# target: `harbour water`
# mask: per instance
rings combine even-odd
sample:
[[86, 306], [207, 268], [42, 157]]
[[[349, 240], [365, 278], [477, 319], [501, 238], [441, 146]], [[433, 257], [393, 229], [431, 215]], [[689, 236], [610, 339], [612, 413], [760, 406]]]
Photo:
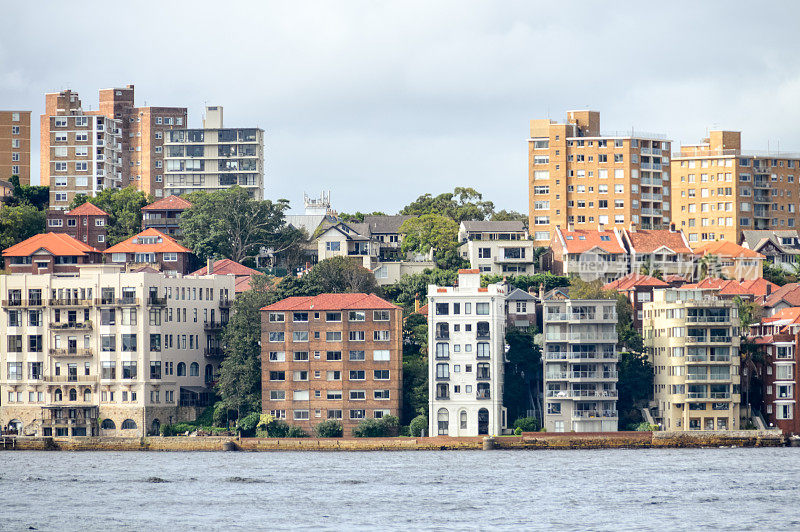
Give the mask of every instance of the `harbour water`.
[[698, 530], [800, 530], [800, 448], [761, 448], [757, 449], [672, 449], [575, 451], [333, 452], [224, 453], [220, 452], [0, 452], [0, 530], [186, 530], [319, 528], [324, 529], [419, 529]]

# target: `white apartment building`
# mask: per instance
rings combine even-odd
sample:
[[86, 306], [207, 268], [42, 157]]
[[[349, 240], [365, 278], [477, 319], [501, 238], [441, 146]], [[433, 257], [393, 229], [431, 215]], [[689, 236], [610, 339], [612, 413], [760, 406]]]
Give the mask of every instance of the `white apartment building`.
[[682, 289], [659, 289], [653, 291], [653, 301], [644, 304], [643, 336], [646, 347], [654, 368], [654, 397], [656, 404], [655, 420], [666, 430], [679, 431], [708, 430], [735, 430], [739, 429], [740, 405], [740, 341], [738, 308], [734, 300], [717, 298], [712, 290]]
[[49, 122], [49, 135], [42, 140], [50, 143], [47, 149], [48, 159], [41, 163], [48, 165], [46, 176], [41, 182], [50, 186], [50, 208], [65, 211], [76, 194], [94, 195], [107, 188], [122, 188], [122, 160], [121, 121], [98, 115], [84, 115], [78, 110], [76, 115], [63, 115], [46, 117]]
[[481, 289], [479, 270], [459, 270], [457, 287], [428, 286], [429, 364], [429, 435], [461, 436], [500, 435], [506, 426], [506, 411], [502, 404], [505, 351], [505, 309], [506, 287], [497, 283]]
[[462, 257], [470, 262], [471, 268], [478, 269], [484, 274], [513, 275], [530, 275], [535, 273], [534, 242], [530, 239], [522, 221], [462, 221], [459, 228], [458, 238], [461, 243], [459, 250]]
[[202, 129], [177, 129], [164, 132], [165, 196], [174, 195], [178, 196], [196, 191], [212, 192], [238, 185], [247, 190], [256, 199], [263, 199], [264, 185], [264, 130], [257, 128], [223, 128], [223, 110], [221, 106], [207, 106]]
[[170, 276], [158, 273], [126, 273], [116, 265], [80, 265], [78, 275], [16, 274], [0, 276], [1, 309], [0, 328], [6, 335], [0, 346], [0, 426], [16, 429], [19, 434], [42, 436], [140, 436], [158, 432], [160, 425], [194, 419], [208, 400], [211, 385], [218, 374], [221, 352], [218, 336], [228, 318], [234, 287], [234, 276]]
[[617, 334], [616, 299], [599, 300], [554, 299], [543, 301], [544, 352], [543, 357], [544, 370], [545, 414], [544, 427], [551, 432], [603, 432], [618, 431], [617, 396], [617, 368], [618, 356], [616, 352]]

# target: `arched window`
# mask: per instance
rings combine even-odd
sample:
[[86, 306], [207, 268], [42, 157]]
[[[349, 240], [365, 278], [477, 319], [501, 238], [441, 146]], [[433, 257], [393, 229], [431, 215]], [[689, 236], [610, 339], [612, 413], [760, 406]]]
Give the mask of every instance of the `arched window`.
[[63, 397], [61, 389], [56, 389], [54, 393], [54, 401], [57, 402], [61, 402], [63, 399]]
[[466, 411], [462, 410], [460, 413], [460, 429], [464, 430], [467, 429], [467, 424], [468, 416]]
[[214, 378], [213, 371], [213, 365], [208, 363], [205, 367], [205, 383], [209, 383], [213, 382]]
[[182, 362], [179, 362], [177, 366], [177, 376], [186, 376], [186, 364]]
[[84, 392], [83, 397], [84, 402], [88, 403], [89, 402], [91, 401], [91, 390], [87, 388]]
[[121, 425], [121, 429], [126, 430], [132, 430], [137, 429], [137, 425], [136, 422], [131, 419], [125, 419]]
[[438, 410], [437, 415], [438, 435], [448, 435], [449, 429], [449, 414], [447, 409], [442, 408]]
[[113, 420], [107, 418], [103, 420], [101, 424], [101, 428], [105, 430], [115, 430], [116, 426]]
[[75, 388], [71, 388], [69, 391], [69, 401], [77, 401], [77, 397], [78, 397], [77, 391]]
[[190, 366], [190, 376], [199, 376], [199, 364], [196, 362], [192, 362]]

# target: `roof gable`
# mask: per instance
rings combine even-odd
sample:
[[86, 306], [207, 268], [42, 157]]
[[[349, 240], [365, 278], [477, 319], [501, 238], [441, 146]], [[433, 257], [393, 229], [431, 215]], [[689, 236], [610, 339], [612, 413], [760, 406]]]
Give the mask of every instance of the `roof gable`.
[[70, 216], [88, 215], [89, 216], [108, 216], [108, 213], [91, 203], [87, 201], [81, 205], [65, 213]]
[[[257, 275], [261, 273], [261, 272], [243, 265], [230, 259], [225, 258], [214, 262], [212, 270], [214, 275], [229, 275], [242, 276]], [[207, 266], [206, 266], [192, 273], [191, 275], [207, 275]]]
[[293, 311], [312, 310], [316, 311], [353, 310], [370, 310], [397, 309], [398, 307], [373, 294], [355, 293], [343, 293], [341, 294], [322, 294], [315, 296], [308, 296], [290, 297], [264, 307], [260, 310], [267, 311]]
[[170, 195], [142, 208], [141, 210], [185, 210], [191, 207], [193, 205], [188, 201], [175, 195]]
[[[153, 228], [149, 228], [105, 250], [104, 254], [121, 253], [143, 253], [147, 252], [160, 253], [169, 252], [182, 253], [189, 253], [192, 251], [179, 244], [171, 237]], [[139, 239], [143, 237], [155, 237], [156, 243], [139, 243]]]
[[23, 257], [30, 256], [44, 250], [55, 256], [84, 256], [90, 253], [100, 253], [99, 250], [84, 243], [64, 233], [43, 233], [34, 236], [4, 250], [2, 256], [15, 257]]

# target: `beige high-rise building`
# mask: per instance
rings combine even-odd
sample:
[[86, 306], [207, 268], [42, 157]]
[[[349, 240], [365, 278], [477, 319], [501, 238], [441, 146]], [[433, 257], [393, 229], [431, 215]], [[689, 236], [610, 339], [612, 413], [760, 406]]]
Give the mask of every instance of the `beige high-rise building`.
[[[164, 166], [163, 145], [165, 132], [174, 128], [185, 128], [187, 123], [187, 109], [174, 107], [135, 107], [134, 102], [134, 85], [99, 90], [99, 111], [84, 111], [77, 93], [67, 90], [46, 95], [46, 111], [41, 117], [41, 168], [42, 184], [50, 184], [54, 175], [62, 175], [55, 171], [54, 163], [61, 160], [55, 151], [64, 152], [60, 148], [68, 148], [68, 157], [72, 154], [72, 147], [82, 148], [84, 142], [96, 140], [103, 142], [94, 146], [97, 153], [108, 160], [109, 153], [99, 153], [104, 143], [108, 146], [110, 140], [97, 137], [84, 140], [82, 136], [75, 138], [69, 134], [66, 141], [55, 137], [55, 132], [62, 132], [61, 127], [71, 127], [55, 125], [56, 117], [72, 115], [86, 117], [100, 117], [89, 121], [103, 125], [109, 121], [114, 125], [115, 148], [119, 152], [114, 159], [113, 180], [98, 187], [65, 185], [70, 190], [58, 191], [59, 185], [51, 186], [51, 208], [66, 208], [73, 195], [69, 192], [83, 192], [91, 195], [109, 186], [125, 187], [131, 184], [156, 198], [164, 197]], [[59, 200], [65, 196], [58, 192], [67, 192], [67, 205]], [[97, 175], [99, 182], [109, 176], [105, 173]]]
[[0, 110], [0, 179], [8, 181], [11, 176], [18, 176], [21, 184], [26, 185], [30, 184], [31, 148], [31, 131], [30, 122], [31, 112], [15, 110], [5, 111]]
[[739, 428], [740, 391], [739, 324], [738, 309], [734, 300], [717, 298], [710, 290], [668, 288], [653, 290], [653, 301], [644, 303], [643, 333], [645, 345], [654, 369], [654, 399], [657, 404], [654, 416], [664, 430], [684, 431], [695, 430], [735, 430]]
[[672, 215], [674, 223], [685, 232], [692, 248], [718, 239], [740, 243], [743, 230], [784, 230], [799, 227], [798, 203], [800, 199], [800, 154], [744, 152], [741, 148], [741, 133], [736, 131], [711, 131], [701, 144], [683, 145], [672, 161]]
[[234, 292], [234, 275], [172, 276], [159, 273], [132, 273], [111, 265], [80, 265], [78, 275], [16, 274], [0, 276], [1, 309], [0, 328], [4, 333], [0, 348], [0, 427], [10, 427], [20, 434], [42, 436], [123, 436], [138, 437], [158, 432], [160, 425], [194, 419], [214, 394], [210, 389], [218, 375], [221, 353], [219, 336], [227, 321]]
[[600, 133], [600, 114], [595, 111], [568, 111], [566, 123], [557, 123], [548, 119], [536, 119], [530, 121], [529, 158], [529, 230], [537, 245], [548, 245], [553, 237], [556, 225], [565, 228], [570, 225], [577, 229], [596, 229], [600, 226], [627, 228], [632, 224], [645, 229], [660, 229], [670, 221], [669, 182], [670, 142], [665, 136], [632, 132]]

